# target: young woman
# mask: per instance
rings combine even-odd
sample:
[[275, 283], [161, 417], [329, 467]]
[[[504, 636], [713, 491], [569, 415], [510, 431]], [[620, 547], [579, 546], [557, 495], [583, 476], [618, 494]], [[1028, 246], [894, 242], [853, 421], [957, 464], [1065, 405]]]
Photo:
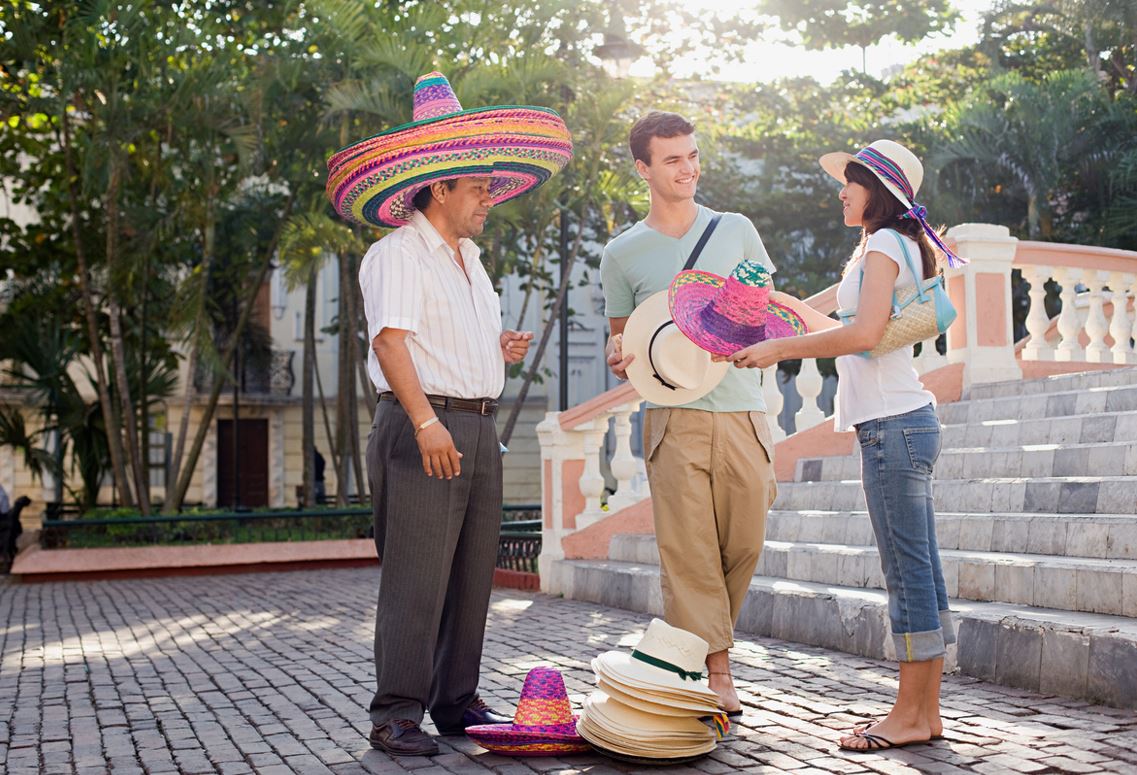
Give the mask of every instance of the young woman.
[[901, 670], [897, 700], [887, 717], [853, 731], [839, 742], [842, 748], [854, 751], [874, 751], [927, 741], [943, 734], [939, 708], [940, 682], [946, 645], [956, 641], [935, 536], [932, 488], [933, 467], [940, 451], [940, 429], [932, 394], [924, 389], [912, 364], [911, 348], [904, 347], [876, 358], [860, 355], [879, 345], [890, 316], [893, 291], [916, 283], [911, 266], [926, 279], [935, 274], [935, 243], [954, 265], [960, 260], [947, 249], [926, 222], [926, 210], [913, 201], [923, 174], [921, 163], [907, 148], [883, 139], [854, 154], [832, 153], [821, 158], [821, 166], [844, 185], [840, 192], [845, 225], [862, 228], [860, 242], [846, 268], [836, 296], [840, 309], [857, 312], [852, 322], [843, 326], [784, 293], [771, 296], [801, 314], [812, 334], [764, 341], [727, 357], [737, 367], [763, 368], [782, 360], [836, 356], [839, 383], [835, 400], [835, 429], [856, 431], [861, 449], [863, 487], [888, 590], [890, 622]]

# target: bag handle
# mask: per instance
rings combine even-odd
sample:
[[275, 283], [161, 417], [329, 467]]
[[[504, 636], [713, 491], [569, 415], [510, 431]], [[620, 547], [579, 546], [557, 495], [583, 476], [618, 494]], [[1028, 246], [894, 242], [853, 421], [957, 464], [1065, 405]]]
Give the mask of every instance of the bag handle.
[[702, 251], [721, 219], [721, 213], [715, 213], [694, 247], [682, 271], [687, 271], [692, 269]]
[[[895, 229], [884, 229], [893, 234], [899, 244], [907, 266], [915, 282], [918, 297], [921, 303], [927, 302], [927, 293], [923, 286], [923, 277], [917, 275], [910, 253], [901, 235]], [[864, 269], [863, 264], [859, 271], [858, 290], [858, 307], [861, 289], [863, 284]], [[898, 300], [894, 289], [892, 296], [892, 305], [894, 316], [898, 311]]]

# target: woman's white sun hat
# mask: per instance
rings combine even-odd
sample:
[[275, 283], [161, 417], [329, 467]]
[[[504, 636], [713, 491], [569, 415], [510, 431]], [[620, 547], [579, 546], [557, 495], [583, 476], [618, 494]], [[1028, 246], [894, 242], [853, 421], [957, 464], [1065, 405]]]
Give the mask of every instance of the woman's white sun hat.
[[840, 182], [846, 185], [845, 170], [849, 163], [855, 163], [870, 171], [907, 210], [901, 217], [914, 219], [920, 222], [926, 235], [946, 256], [950, 267], [956, 268], [968, 262], [958, 256], [945, 245], [936, 231], [927, 223], [927, 209], [916, 201], [916, 194], [921, 186], [924, 175], [923, 165], [915, 154], [901, 144], [891, 140], [884, 139], [875, 141], [854, 154], [843, 152], [834, 152], [823, 155], [819, 160], [820, 166], [829, 174]]
[[636, 356], [625, 372], [633, 386], [646, 401], [661, 406], [676, 406], [692, 402], [706, 395], [720, 383], [730, 366], [729, 362], [712, 362], [710, 354], [700, 348], [684, 335], [674, 323], [669, 308], [668, 291], [664, 290], [650, 296], [633, 311], [626, 324], [622, 338], [622, 354]]

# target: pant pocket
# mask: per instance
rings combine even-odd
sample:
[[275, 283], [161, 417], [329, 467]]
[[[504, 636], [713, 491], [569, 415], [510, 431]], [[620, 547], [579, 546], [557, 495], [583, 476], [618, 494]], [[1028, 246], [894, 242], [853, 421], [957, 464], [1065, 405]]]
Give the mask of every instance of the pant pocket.
[[653, 457], [664, 437], [671, 413], [671, 409], [661, 408], [654, 408], [645, 410], [644, 425], [644, 463], [651, 462]]
[[941, 435], [939, 427], [904, 428], [903, 432], [911, 466], [914, 470], [927, 474], [931, 474], [941, 448]]
[[761, 412], [753, 411], [748, 413], [749, 418], [754, 429], [757, 439], [766, 455], [768, 463], [773, 463], [774, 455], [774, 443], [772, 433], [769, 426], [768, 414]]

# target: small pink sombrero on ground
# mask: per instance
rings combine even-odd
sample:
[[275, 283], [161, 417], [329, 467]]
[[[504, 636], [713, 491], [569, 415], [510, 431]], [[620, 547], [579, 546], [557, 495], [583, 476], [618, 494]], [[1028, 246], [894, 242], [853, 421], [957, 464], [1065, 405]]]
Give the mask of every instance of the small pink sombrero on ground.
[[495, 752], [516, 756], [556, 756], [589, 751], [588, 743], [576, 731], [577, 717], [573, 715], [562, 675], [556, 670], [548, 667], [535, 667], [527, 674], [513, 723], [471, 726], [466, 729], [466, 734], [481, 746]]
[[730, 355], [757, 342], [807, 333], [805, 322], [790, 308], [769, 300], [773, 285], [769, 272], [759, 263], [748, 259], [739, 263], [728, 278], [698, 270], [683, 271], [674, 278], [669, 291], [669, 306], [675, 325], [696, 345], [713, 355]]
[[364, 224], [392, 227], [404, 225], [414, 213], [413, 196], [431, 182], [470, 176], [490, 176], [489, 192], [495, 206], [539, 186], [563, 168], [572, 156], [572, 137], [558, 113], [543, 107], [506, 105], [463, 110], [447, 78], [436, 71], [420, 77], [413, 87], [413, 122], [397, 126], [339, 150], [328, 159], [327, 196], [341, 217]]

